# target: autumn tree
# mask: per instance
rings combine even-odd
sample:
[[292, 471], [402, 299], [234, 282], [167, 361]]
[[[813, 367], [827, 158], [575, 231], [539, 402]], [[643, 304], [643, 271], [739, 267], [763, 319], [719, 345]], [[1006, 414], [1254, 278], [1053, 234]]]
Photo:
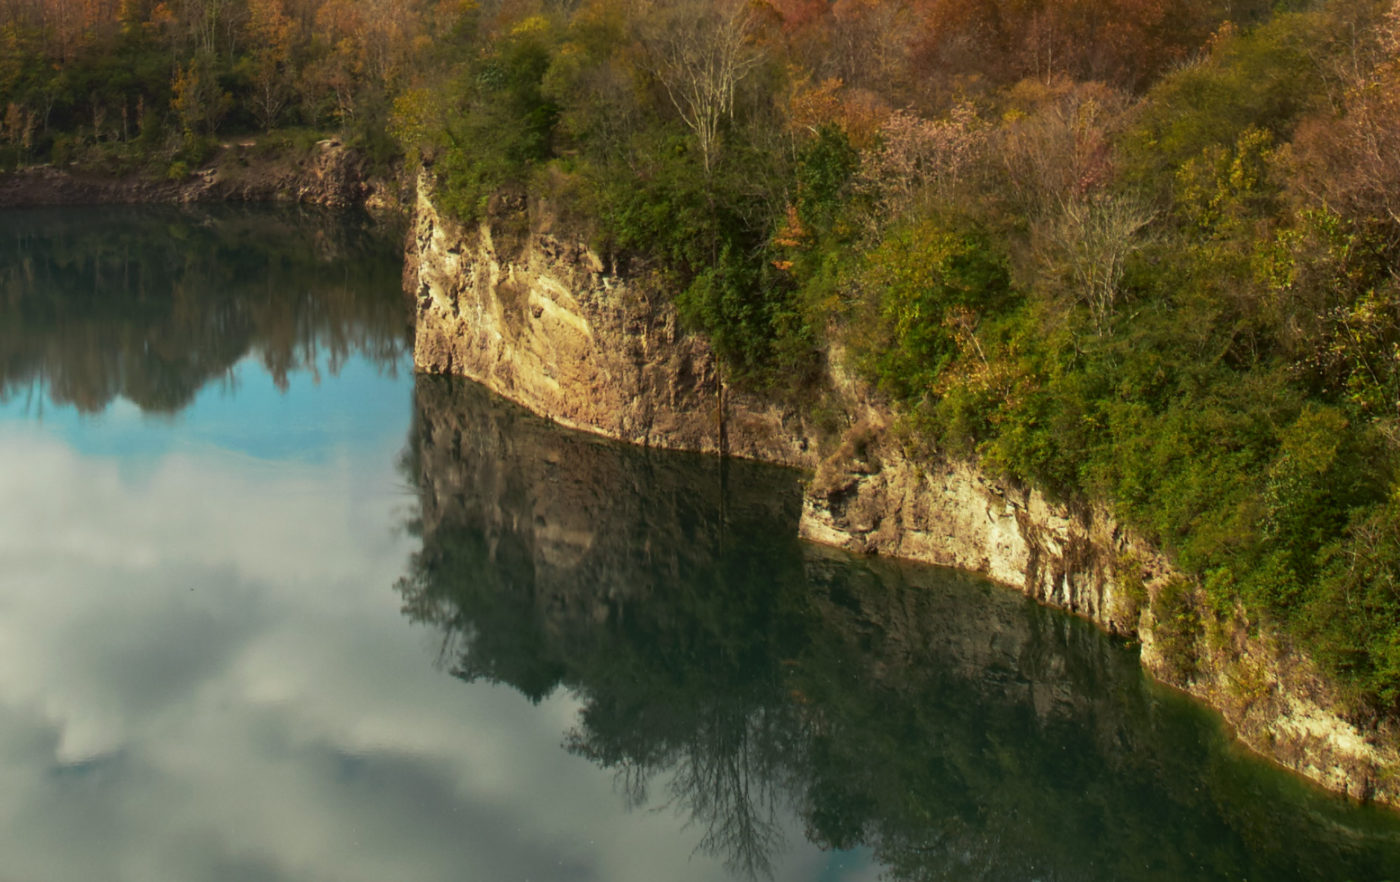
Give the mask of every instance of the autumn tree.
[[905, 111], [892, 113], [879, 129], [878, 144], [863, 154], [857, 185], [871, 195], [879, 210], [870, 218], [877, 226], [923, 207], [946, 200], [964, 183], [982, 154], [988, 132], [972, 107], [964, 105], [955, 108], [945, 119], [933, 120], [923, 119]]
[[187, 140], [198, 134], [212, 134], [231, 108], [232, 95], [220, 87], [215, 70], [215, 61], [207, 55], [198, 55], [177, 71], [172, 87], [172, 108], [176, 113]]
[[273, 128], [292, 95], [291, 67], [291, 55], [297, 35], [296, 23], [285, 13], [282, 0], [248, 0], [248, 14], [247, 33], [251, 49], [247, 64], [254, 89], [253, 110], [265, 130], [269, 131]]
[[1400, 3], [1394, 3], [1380, 22], [1373, 49], [1374, 67], [1357, 73], [1348, 84], [1341, 113], [1315, 117], [1303, 122], [1295, 138], [1293, 187], [1308, 197], [1366, 225], [1382, 227], [1391, 243], [1400, 247]]
[[1001, 187], [1013, 210], [1033, 221], [1055, 212], [1065, 201], [1082, 198], [1109, 184], [1113, 176], [1111, 143], [1122, 129], [1130, 103], [1127, 95], [1102, 84], [1082, 84], [1058, 78], [1047, 84], [1034, 80], [1022, 81], [1007, 94], [1012, 108], [1005, 123], [995, 132], [993, 151], [1001, 167]]

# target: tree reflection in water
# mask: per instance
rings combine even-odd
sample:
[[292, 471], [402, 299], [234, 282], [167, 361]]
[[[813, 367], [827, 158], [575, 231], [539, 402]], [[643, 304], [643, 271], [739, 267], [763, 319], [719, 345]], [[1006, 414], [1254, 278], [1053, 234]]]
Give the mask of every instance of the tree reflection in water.
[[[561, 685], [588, 691], [577, 678], [580, 663], [606, 680], [636, 687], [593, 694], [577, 727], [565, 737], [567, 749], [616, 771], [623, 798], [633, 807], [651, 803], [654, 782], [665, 779], [663, 804], [684, 812], [700, 832], [700, 849], [721, 855], [739, 875], [766, 876], [781, 838], [778, 819], [783, 803], [781, 752], [793, 728], [793, 708], [772, 697], [781, 688], [783, 647], [795, 647], [802, 627], [783, 610], [803, 578], [794, 538], [800, 497], [792, 475], [781, 471], [684, 455], [648, 453], [576, 433], [563, 433], [468, 384], [439, 378], [419, 377], [414, 437], [403, 467], [420, 492], [420, 516], [412, 526], [425, 540], [400, 588], [407, 616], [442, 627], [446, 662], [459, 677], [509, 683], [536, 701]], [[768, 628], [736, 629], [727, 621], [708, 621], [710, 613], [769, 623]], [[615, 636], [628, 641], [634, 651], [616, 654], [608, 647]]]
[[616, 769], [621, 792], [629, 809], [643, 808], [650, 803], [649, 792], [653, 779], [666, 776], [666, 806], [673, 806], [689, 816], [690, 822], [703, 831], [696, 849], [722, 858], [729, 872], [744, 878], [771, 878], [774, 852], [784, 843], [778, 815], [783, 804], [778, 785], [782, 771], [771, 748], [782, 740], [782, 732], [768, 730], [769, 716], [761, 712], [748, 719], [735, 719], [736, 708], [717, 705], [697, 715], [704, 718], [686, 742], [656, 756], [617, 755], [608, 746], [595, 743], [586, 730], [576, 728], [566, 735], [566, 748], [607, 768]]
[[409, 313], [400, 295], [396, 237], [364, 217], [288, 208], [246, 207], [106, 207], [89, 209], [35, 209], [0, 212], [0, 401], [20, 396], [37, 408], [47, 399], [97, 413], [121, 395], [148, 412], [173, 413], [187, 406], [204, 384], [229, 378], [232, 366], [249, 353], [256, 354], [281, 389], [293, 370], [337, 370], [353, 354], [387, 367], [396, 364], [407, 350]]
[[398, 587], [408, 617], [441, 628], [458, 675], [512, 685], [536, 701], [562, 686], [584, 704], [565, 748], [615, 772], [627, 804], [671, 806], [694, 824], [700, 848], [723, 854], [735, 875], [763, 877], [772, 869], [785, 819], [795, 812], [812, 841], [829, 848], [868, 846], [895, 879], [1378, 879], [1400, 874], [1400, 833], [1395, 816], [1350, 806], [1240, 753], [1211, 716], [1143, 679], [1134, 654], [1083, 623], [959, 573], [882, 561], [863, 561], [796, 541], [797, 477], [775, 469], [629, 448], [556, 428], [464, 382], [419, 377], [414, 428], [402, 465], [420, 500], [412, 525], [423, 543]]

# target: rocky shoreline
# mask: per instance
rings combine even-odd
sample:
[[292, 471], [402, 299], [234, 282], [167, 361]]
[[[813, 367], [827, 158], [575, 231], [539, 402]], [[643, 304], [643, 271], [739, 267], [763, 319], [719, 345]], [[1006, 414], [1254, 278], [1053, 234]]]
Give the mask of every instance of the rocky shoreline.
[[437, 212], [426, 177], [419, 184], [408, 238], [404, 282], [416, 310], [415, 366], [420, 371], [465, 376], [562, 425], [637, 444], [724, 454], [803, 469], [810, 474], [798, 531], [803, 538], [865, 554], [886, 555], [971, 570], [1142, 644], [1142, 664], [1157, 679], [1191, 693], [1218, 711], [1254, 751], [1326, 787], [1365, 800], [1400, 806], [1400, 726], [1348, 714], [1338, 693], [1304, 655], [1239, 613], [1223, 616], [1210, 609], [1198, 587], [1101, 509], [1069, 508], [1037, 491], [996, 480], [972, 464], [909, 448], [894, 413], [844, 370], [839, 352], [831, 354], [820, 402], [808, 408], [730, 390], [706, 341], [683, 331], [659, 281], [643, 271], [608, 268], [588, 248], [525, 216], [466, 229]]
[[207, 202], [291, 202], [333, 208], [364, 207], [373, 210], [398, 210], [402, 204], [398, 184], [370, 177], [364, 157], [337, 139], [317, 141], [305, 155], [291, 156], [285, 151], [261, 149], [250, 143], [224, 145], [209, 163], [177, 179], [164, 179], [145, 174], [110, 176], [50, 166], [38, 166], [0, 175], [0, 208], [102, 204], [173, 204]]

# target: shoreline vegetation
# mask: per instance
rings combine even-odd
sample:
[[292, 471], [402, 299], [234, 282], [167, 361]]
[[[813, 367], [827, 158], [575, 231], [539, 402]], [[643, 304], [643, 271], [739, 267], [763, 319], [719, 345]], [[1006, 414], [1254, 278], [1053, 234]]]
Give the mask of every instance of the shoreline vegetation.
[[679, 0], [465, 0], [92, 0], [0, 0], [0, 170], [44, 164], [101, 175], [186, 182], [226, 142], [284, 143], [289, 156], [334, 136], [362, 159], [366, 177], [406, 180], [420, 164], [432, 166], [439, 206], [462, 222], [531, 230], [543, 211], [617, 267], [644, 268], [665, 278], [686, 325], [711, 340], [733, 385], [794, 401], [819, 390], [826, 353], [836, 348], [898, 410], [909, 446], [974, 459], [990, 474], [1034, 487], [1069, 505], [1103, 504], [1186, 573], [1158, 648], [1184, 678], [1211, 644], [1210, 621], [1238, 622], [1249, 635], [1280, 634], [1308, 654], [1337, 687], [1346, 717], [1367, 729], [1400, 716], [1400, 38], [1400, 3], [1363, 0], [1292, 2], [902, 0]]

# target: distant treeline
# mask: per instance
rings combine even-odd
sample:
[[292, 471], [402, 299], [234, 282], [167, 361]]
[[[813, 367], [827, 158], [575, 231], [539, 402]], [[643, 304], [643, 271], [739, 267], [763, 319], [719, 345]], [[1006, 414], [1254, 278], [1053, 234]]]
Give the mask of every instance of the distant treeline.
[[910, 445], [979, 457], [985, 467], [1077, 503], [1104, 501], [1194, 578], [1168, 593], [1158, 637], [1182, 676], [1233, 628], [1269, 625], [1300, 641], [1348, 687], [1357, 709], [1400, 710], [1400, 256], [1400, 8], [1391, 0], [1262, 3], [1201, 0], [609, 0], [405, 3], [371, 1], [122, 3], [116, 8], [0, 0], [0, 104], [6, 105], [5, 142], [19, 162], [54, 156], [60, 146], [145, 138], [176, 145], [215, 133], [290, 125], [350, 127], [367, 144], [392, 140], [409, 165], [431, 164], [443, 206], [462, 217], [520, 223], [520, 206], [542, 207], [615, 258], [643, 263], [668, 278], [684, 318], [712, 338], [734, 381], [783, 393], [818, 377], [824, 352], [836, 347], [905, 414]]
[[303, 126], [312, 133], [343, 131], [381, 159], [393, 154], [393, 146], [384, 135], [389, 102], [409, 72], [413, 54], [421, 50], [457, 2], [399, 0], [0, 0], [0, 168], [46, 161], [85, 163], [112, 170], [127, 160], [175, 159], [188, 166], [207, 157], [216, 136]]

